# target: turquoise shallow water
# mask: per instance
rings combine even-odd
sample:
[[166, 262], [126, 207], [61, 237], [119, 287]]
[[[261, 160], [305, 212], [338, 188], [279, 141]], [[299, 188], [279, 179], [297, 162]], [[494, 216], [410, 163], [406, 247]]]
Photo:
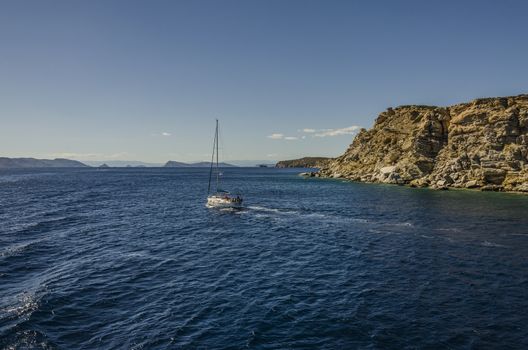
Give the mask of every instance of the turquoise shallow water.
[[333, 180], [306, 179], [296, 176], [297, 170], [226, 168], [225, 187], [242, 190], [246, 198], [246, 209], [234, 212], [206, 209], [207, 169], [53, 169], [0, 171], [0, 348], [97, 349], [339, 349], [348, 348], [371, 349], [447, 349], [528, 348], [528, 196], [462, 191], [439, 192], [391, 186], [347, 183]]

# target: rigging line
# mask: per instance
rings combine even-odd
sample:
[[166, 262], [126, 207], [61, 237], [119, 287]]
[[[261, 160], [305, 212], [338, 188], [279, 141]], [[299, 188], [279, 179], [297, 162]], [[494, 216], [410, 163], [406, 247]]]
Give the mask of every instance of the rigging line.
[[215, 146], [217, 142], [217, 131], [218, 125], [215, 130], [215, 135], [213, 144], [213, 148], [211, 162], [209, 177], [208, 190], [208, 195], [210, 192], [211, 184], [213, 169], [214, 160], [215, 150]]
[[219, 150], [222, 150], [222, 156], [223, 162], [219, 162], [222, 163], [224, 162], [229, 158], [230, 154], [226, 151], [228, 151], [228, 147], [227, 149], [226, 144], [223, 132], [221, 131], [224, 131], [219, 129], [219, 134], [218, 138], [219, 146]]
[[219, 182], [219, 156], [218, 152], [219, 144], [218, 136], [219, 134], [218, 119], [216, 119], [216, 165], [217, 175], [216, 188], [216, 192], [218, 192]]

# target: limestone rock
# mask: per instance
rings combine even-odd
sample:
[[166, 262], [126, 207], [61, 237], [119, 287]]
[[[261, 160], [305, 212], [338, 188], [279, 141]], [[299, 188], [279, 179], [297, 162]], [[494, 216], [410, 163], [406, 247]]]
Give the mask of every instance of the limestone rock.
[[415, 187], [435, 187], [482, 188], [486, 190], [496, 190], [528, 192], [528, 94], [510, 97], [477, 99], [471, 102], [447, 107], [423, 106], [412, 105], [390, 108], [379, 115], [373, 128], [369, 130], [362, 129], [343, 155], [328, 162], [319, 172], [320, 176], [331, 177], [338, 173], [341, 177], [358, 181], [400, 184], [408, 184]]
[[465, 185], [466, 188], [475, 188], [480, 187], [480, 184], [475, 180], [470, 180], [466, 182]]
[[408, 184], [412, 187], [427, 187], [429, 186], [429, 182], [425, 179], [424, 178], [420, 178], [418, 179], [414, 179]]

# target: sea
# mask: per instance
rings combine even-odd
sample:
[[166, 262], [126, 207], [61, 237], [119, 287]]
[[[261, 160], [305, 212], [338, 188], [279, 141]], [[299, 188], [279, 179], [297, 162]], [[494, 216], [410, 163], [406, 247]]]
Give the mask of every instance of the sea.
[[249, 168], [224, 168], [221, 182], [225, 189], [242, 193], [245, 201], [243, 210], [222, 210], [206, 208], [208, 168], [83, 168], [79, 169], [24, 169], [0, 171], [0, 349], [528, 349], [528, 195], [461, 190], [437, 191], [388, 185], [356, 183], [333, 179], [304, 178], [297, 175], [301, 169]]

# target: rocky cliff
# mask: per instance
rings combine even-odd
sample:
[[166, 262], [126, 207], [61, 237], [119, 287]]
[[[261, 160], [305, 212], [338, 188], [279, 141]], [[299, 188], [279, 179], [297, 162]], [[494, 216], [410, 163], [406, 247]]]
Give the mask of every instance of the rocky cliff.
[[444, 189], [451, 187], [462, 188], [478, 188], [485, 190], [528, 192], [528, 94], [510, 97], [477, 99], [471, 102], [446, 107], [424, 106], [413, 105], [390, 108], [378, 116], [372, 129], [368, 130], [362, 129], [344, 154], [319, 171], [321, 176], [352, 179], [357, 181], [389, 183]]

